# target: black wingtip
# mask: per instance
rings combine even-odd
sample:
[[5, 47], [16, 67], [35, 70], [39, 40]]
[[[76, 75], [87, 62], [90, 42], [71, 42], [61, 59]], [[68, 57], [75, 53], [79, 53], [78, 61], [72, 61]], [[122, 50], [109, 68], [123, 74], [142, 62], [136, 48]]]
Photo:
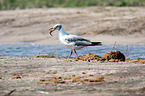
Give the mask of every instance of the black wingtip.
[[93, 47], [94, 46], [101, 45], [103, 44], [100, 42], [92, 42]]

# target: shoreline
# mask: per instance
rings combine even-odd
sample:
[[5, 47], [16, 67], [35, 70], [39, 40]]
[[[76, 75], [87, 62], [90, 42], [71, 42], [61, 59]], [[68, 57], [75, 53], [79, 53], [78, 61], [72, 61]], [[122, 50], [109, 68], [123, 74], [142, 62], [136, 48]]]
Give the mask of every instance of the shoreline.
[[[101, 95], [106, 96], [145, 96], [145, 65], [144, 61], [139, 63], [139, 59], [130, 60], [123, 62], [107, 62], [85, 61], [66, 60], [61, 58], [47, 58], [25, 57], [16, 57], [0, 56], [0, 94], [3, 96], [10, 93], [14, 96], [40, 96], [44, 95], [51, 96], [91, 96], [97, 96]], [[20, 10], [0, 11], [0, 46], [16, 46], [14, 45], [23, 46], [55, 46], [60, 45], [58, 42], [57, 32], [53, 32], [53, 37], [48, 34], [49, 28], [58, 23], [61, 23], [66, 31], [71, 34], [80, 36], [91, 40], [92, 41], [102, 41], [103, 46], [141, 46], [145, 46], [145, 18], [145, 7], [87, 7], [83, 8], [46, 8], [38, 9], [40, 8], [28, 9]], [[33, 51], [29, 48], [28, 50]], [[99, 79], [101, 76], [101, 80]]]
[[[102, 63], [98, 62], [76, 61], [64, 61], [64, 59], [48, 58], [25, 57], [24, 57], [0, 57], [1, 65], [0, 70], [0, 86], [2, 86], [0, 91], [1, 95], [4, 95], [9, 93], [10, 91], [15, 90], [12, 94], [13, 95], [17, 96], [21, 95], [25, 96], [34, 95], [40, 96], [45, 95], [48, 93], [47, 95], [56, 96], [56, 95], [63, 96], [71, 96], [75, 94], [75, 96], [102, 95], [107, 96], [107, 95], [111, 96], [130, 95], [137, 95], [144, 96], [145, 94], [144, 87], [145, 89], [144, 82], [145, 84], [144, 71], [145, 73], [144, 66], [145, 64], [139, 64], [134, 61], [120, 62], [117, 63], [109, 62]], [[55, 80], [52, 78], [58, 78], [65, 78], [65, 81], [57, 82], [53, 83], [53, 81], [49, 82], [43, 82], [46, 80]], [[103, 80], [97, 81], [92, 81], [97, 79], [94, 78], [100, 78], [100, 75]], [[92, 80], [90, 81], [92, 82], [86, 81], [81, 81], [80, 83], [80, 80], [86, 80], [88, 79]], [[77, 79], [78, 81], [73, 82], [71, 81]], [[16, 76], [21, 76], [17, 78]]]

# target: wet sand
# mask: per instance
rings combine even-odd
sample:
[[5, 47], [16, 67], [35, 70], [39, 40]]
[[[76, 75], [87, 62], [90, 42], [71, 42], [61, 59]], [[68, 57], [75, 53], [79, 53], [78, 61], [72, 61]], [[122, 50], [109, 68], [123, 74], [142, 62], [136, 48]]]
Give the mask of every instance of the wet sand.
[[[98, 95], [105, 96], [144, 96], [145, 94], [145, 65], [143, 64], [139, 64], [136, 62], [131, 61], [121, 62], [116, 63], [112, 62], [101, 63], [94, 61], [89, 62], [85, 61], [66, 61], [63, 59], [51, 58], [47, 58], [25, 57], [0, 57], [0, 90], [1, 96], [3, 96], [7, 94], [13, 90], [16, 90], [10, 94], [12, 95], [10, 96], [35, 96], [33, 95], [42, 96], [91, 96], [89, 95], [94, 96]], [[42, 84], [41, 85], [40, 80], [44, 80], [49, 78], [59, 77], [57, 76], [64, 78], [70, 78], [70, 81], [73, 77], [90, 78], [96, 78], [102, 76], [104, 77], [104, 81], [96, 82], [82, 83], [80, 82], [68, 83], [56, 84], [58, 83], [52, 84]], [[17, 75], [21, 76], [17, 79], [12, 78], [12, 77]]]

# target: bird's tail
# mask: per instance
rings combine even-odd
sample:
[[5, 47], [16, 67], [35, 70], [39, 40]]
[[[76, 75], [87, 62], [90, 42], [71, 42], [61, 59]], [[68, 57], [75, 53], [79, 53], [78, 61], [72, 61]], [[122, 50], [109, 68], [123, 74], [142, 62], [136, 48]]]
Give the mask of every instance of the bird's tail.
[[92, 44], [92, 46], [102, 45], [102, 43], [100, 42], [91, 42]]

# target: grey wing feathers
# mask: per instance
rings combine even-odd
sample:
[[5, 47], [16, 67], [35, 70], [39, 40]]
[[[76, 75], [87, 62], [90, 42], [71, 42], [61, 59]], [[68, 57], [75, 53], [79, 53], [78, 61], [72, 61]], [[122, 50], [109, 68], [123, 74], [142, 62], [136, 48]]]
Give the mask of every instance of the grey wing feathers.
[[71, 37], [64, 39], [68, 42], [66, 43], [75, 43], [76, 46], [93, 46], [98, 45], [100, 45], [98, 44], [102, 42], [91, 42], [90, 40], [82, 38], [83, 37], [76, 36], [72, 36], [74, 37], [69, 38]]
[[93, 43], [86, 41], [76, 41], [75, 44], [77, 46], [89, 46]]
[[89, 42], [91, 41], [83, 38], [78, 37], [80, 38], [74, 37], [72, 38], [70, 38], [64, 39], [68, 42], [72, 42], [81, 41], [85, 41]]
[[70, 43], [74, 42], [76, 46], [88, 46], [92, 44], [90, 40], [79, 37], [74, 37], [65, 39], [68, 43]]

